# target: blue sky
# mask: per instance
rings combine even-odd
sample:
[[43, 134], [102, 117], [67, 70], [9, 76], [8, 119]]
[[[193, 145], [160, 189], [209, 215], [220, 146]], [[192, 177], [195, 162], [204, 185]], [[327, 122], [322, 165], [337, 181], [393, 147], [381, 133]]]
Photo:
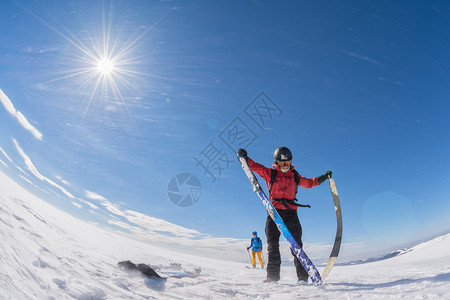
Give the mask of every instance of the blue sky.
[[[273, 151], [280, 145], [289, 147], [294, 155], [293, 163], [303, 176], [314, 177], [332, 169], [340, 194], [344, 224], [344, 240], [348, 252], [382, 251], [449, 230], [448, 141], [449, 123], [448, 118], [450, 5], [442, 1], [413, 2], [317, 1], [285, 1], [281, 3], [262, 1], [16, 1], [3, 4], [0, 14], [0, 65], [2, 100], [0, 112], [0, 169], [55, 205], [83, 218], [103, 224], [129, 224], [128, 212], [138, 212], [212, 237], [246, 239], [256, 229], [263, 237], [265, 212], [234, 156], [233, 148], [243, 143], [253, 159], [268, 166], [273, 162]], [[305, 242], [328, 244], [334, 240], [335, 222], [331, 196], [326, 183], [311, 190], [299, 190], [300, 202], [311, 204], [313, 208], [300, 210]], [[180, 173], [192, 174], [201, 182], [201, 196], [193, 206], [181, 207], [171, 202], [168, 193], [170, 180]], [[234, 140], [228, 135], [237, 123], [248, 129], [245, 138]], [[105, 56], [113, 61], [112, 74], [101, 73], [97, 64]], [[213, 156], [207, 173], [198, 162], [201, 158], [207, 166], [205, 152]], [[263, 119], [249, 117], [257, 106], [264, 115]], [[269, 103], [271, 115], [259, 105]], [[189, 191], [184, 185], [179, 192], [183, 195]]]

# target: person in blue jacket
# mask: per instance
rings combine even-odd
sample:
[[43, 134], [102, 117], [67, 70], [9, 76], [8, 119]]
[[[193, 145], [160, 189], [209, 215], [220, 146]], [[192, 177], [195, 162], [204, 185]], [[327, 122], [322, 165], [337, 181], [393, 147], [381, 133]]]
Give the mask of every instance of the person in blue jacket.
[[250, 246], [248, 248], [247, 246], [247, 251], [250, 249], [252, 249], [251, 260], [252, 258], [252, 264], [253, 268], [256, 268], [256, 258], [255, 256], [257, 255], [262, 269], [263, 267], [264, 269], [264, 262], [261, 255], [263, 246], [261, 239], [257, 236], [257, 232], [256, 231], [252, 233], [253, 237], [252, 237]]

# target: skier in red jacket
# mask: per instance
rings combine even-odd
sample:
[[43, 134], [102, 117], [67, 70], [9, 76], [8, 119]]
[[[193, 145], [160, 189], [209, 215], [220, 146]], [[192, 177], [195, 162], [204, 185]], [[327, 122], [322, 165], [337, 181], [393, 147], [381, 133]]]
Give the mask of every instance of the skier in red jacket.
[[[331, 178], [332, 172], [328, 171], [324, 174], [315, 178], [306, 178], [300, 175], [292, 164], [292, 152], [286, 147], [278, 147], [274, 153], [274, 161], [273, 168], [268, 168], [261, 164], [255, 162], [251, 159], [247, 157], [247, 152], [243, 149], [238, 149], [238, 156], [246, 159], [250, 168], [265, 180], [269, 189], [269, 198], [292, 235], [300, 247], [303, 247], [302, 240], [302, 228], [297, 213], [297, 209], [299, 205], [295, 202], [297, 187], [310, 188], [317, 186], [329, 178]], [[267, 217], [265, 231], [267, 238], [268, 248], [267, 278], [264, 282], [275, 282], [280, 280], [280, 272], [281, 258], [279, 248], [279, 241], [280, 233], [274, 221], [273, 221], [269, 215]], [[293, 256], [299, 284], [307, 283], [308, 279], [308, 274], [295, 255], [291, 250]]]

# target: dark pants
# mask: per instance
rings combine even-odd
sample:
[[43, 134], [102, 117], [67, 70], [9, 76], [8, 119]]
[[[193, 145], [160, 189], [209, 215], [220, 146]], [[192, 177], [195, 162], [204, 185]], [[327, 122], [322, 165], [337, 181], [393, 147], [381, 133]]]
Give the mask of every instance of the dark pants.
[[[268, 254], [267, 273], [267, 277], [273, 280], [278, 281], [280, 278], [280, 273], [281, 257], [279, 247], [280, 232], [275, 223], [270, 216], [267, 216], [265, 231], [267, 239], [268, 247], [267, 246]], [[302, 228], [296, 210], [277, 210], [280, 216], [283, 220], [288, 229], [300, 247], [303, 247], [302, 240]], [[308, 278], [308, 274], [301, 264], [291, 249], [291, 252], [294, 257], [294, 265], [295, 265], [298, 278], [306, 279]]]

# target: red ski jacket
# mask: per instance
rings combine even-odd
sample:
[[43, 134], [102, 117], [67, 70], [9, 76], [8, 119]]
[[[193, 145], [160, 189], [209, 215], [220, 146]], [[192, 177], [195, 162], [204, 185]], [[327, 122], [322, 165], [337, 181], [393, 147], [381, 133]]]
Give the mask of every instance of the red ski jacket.
[[[272, 203], [275, 208], [283, 210], [287, 209], [280, 201], [272, 200], [273, 199], [293, 199], [297, 196], [295, 194], [296, 184], [292, 170], [295, 168], [292, 164], [290, 170], [285, 173], [282, 172], [277, 164], [273, 164], [272, 167], [277, 170], [277, 174], [275, 182], [273, 184], [269, 197]], [[248, 158], [248, 164], [252, 171], [256, 172], [259, 175], [265, 180], [268, 187], [268, 189], [270, 184], [272, 168], [268, 168], [261, 164], [254, 162], [252, 159]], [[309, 179], [304, 177], [299, 174], [300, 179], [299, 186], [306, 188], [311, 188], [319, 185], [317, 178], [313, 178]], [[290, 208], [296, 210], [298, 207], [294, 205], [287, 203]]]

